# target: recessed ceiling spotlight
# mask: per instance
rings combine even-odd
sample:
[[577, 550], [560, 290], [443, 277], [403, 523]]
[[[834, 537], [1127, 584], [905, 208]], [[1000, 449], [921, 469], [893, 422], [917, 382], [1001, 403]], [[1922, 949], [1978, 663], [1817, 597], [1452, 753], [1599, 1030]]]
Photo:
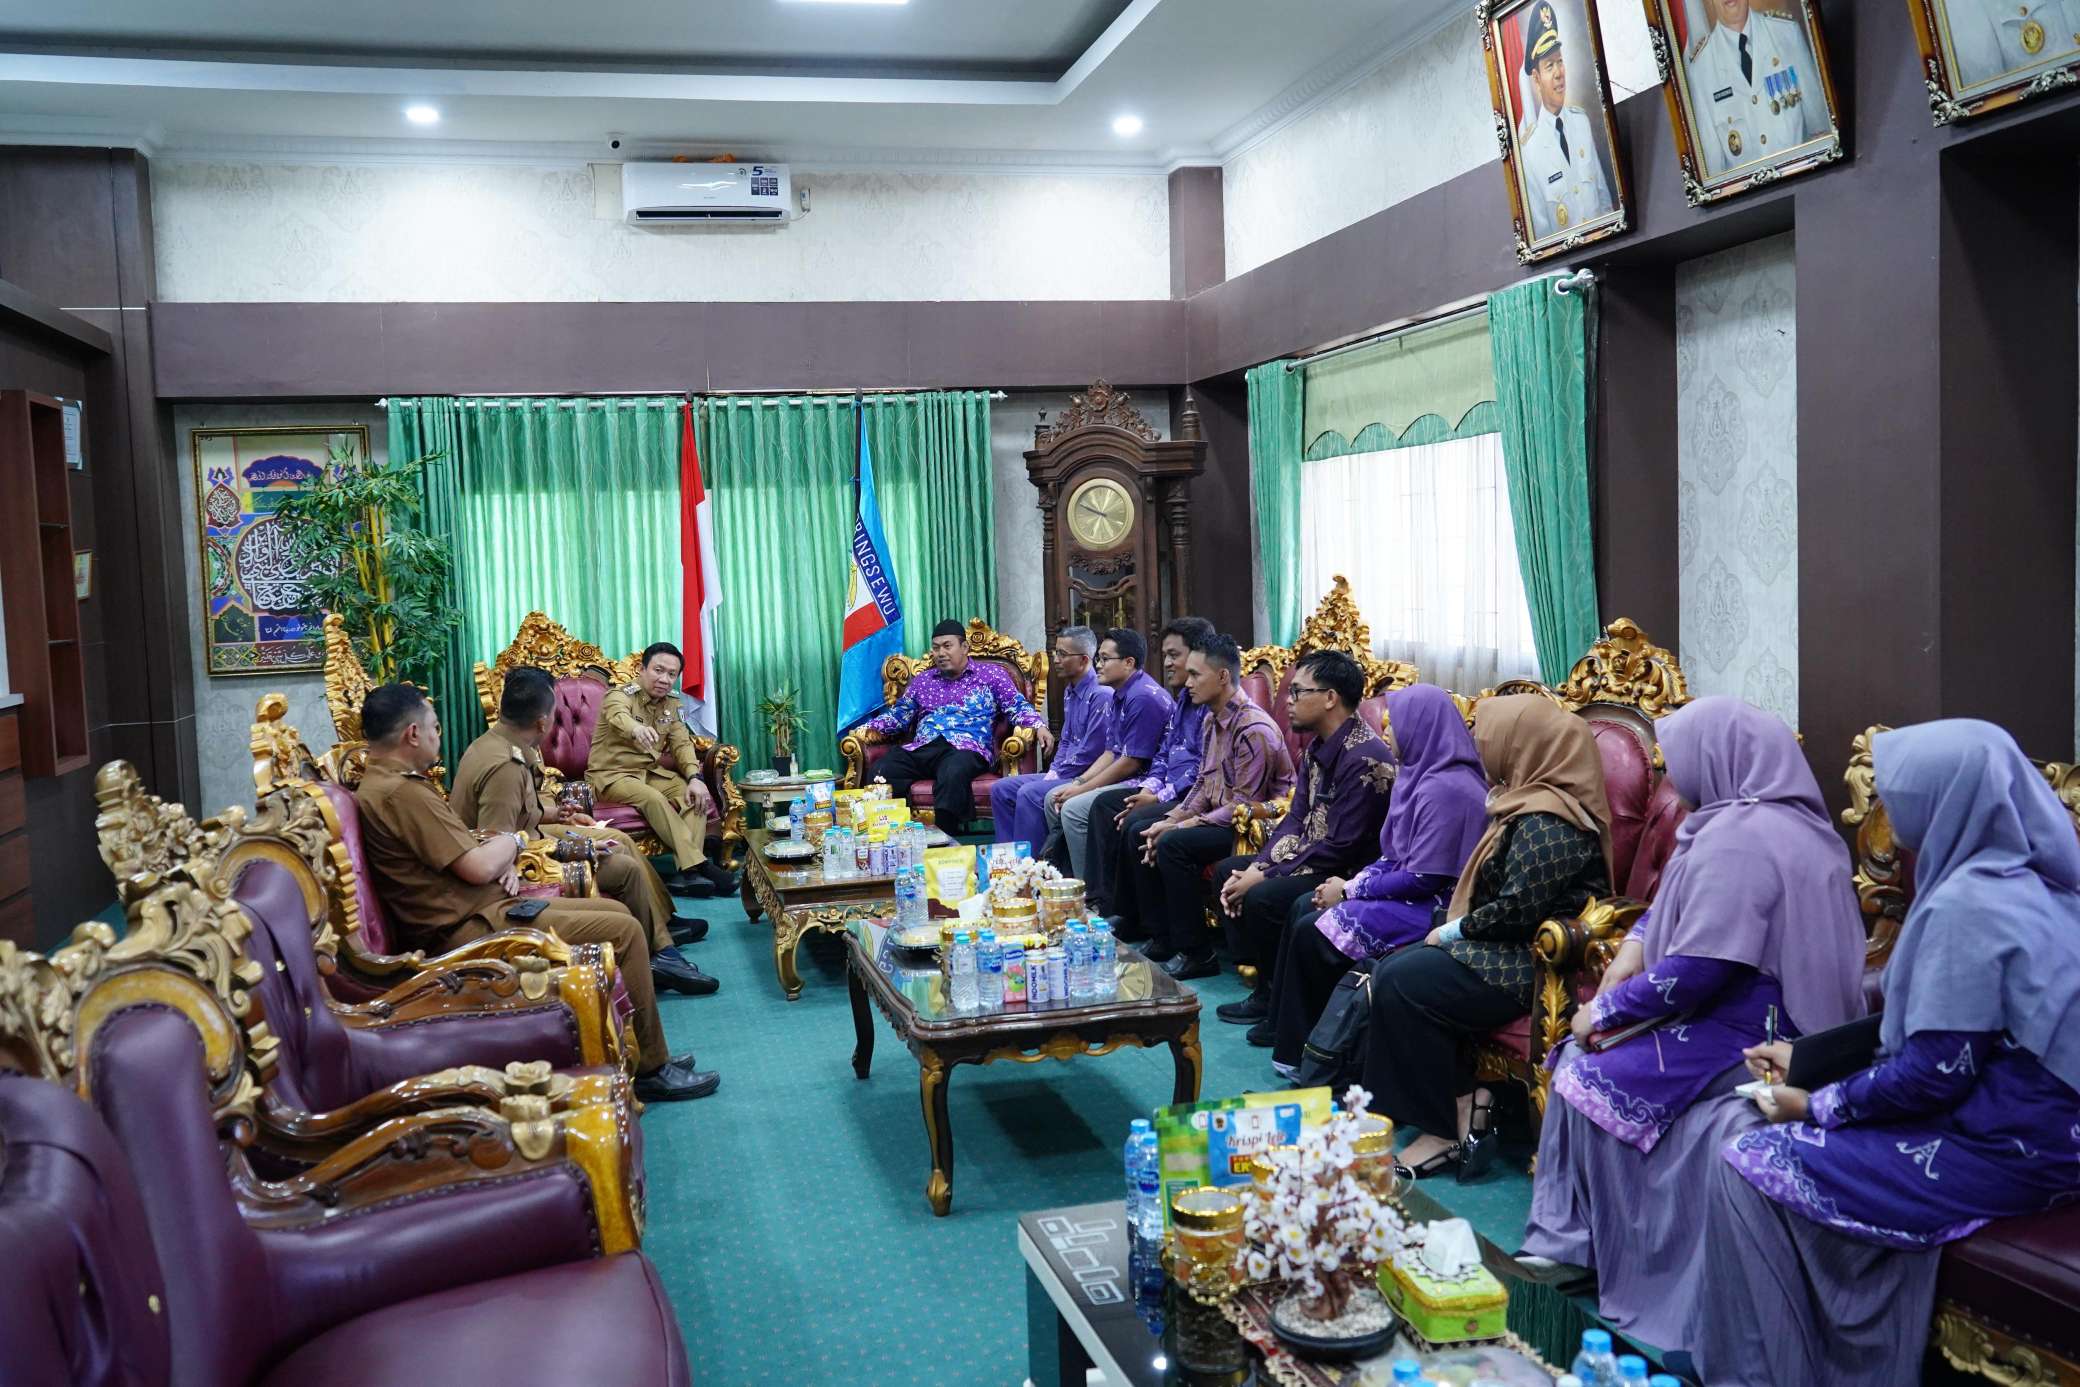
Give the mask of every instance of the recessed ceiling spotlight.
[[1111, 125], [1115, 134], [1121, 137], [1131, 138], [1141, 133], [1144, 128], [1144, 121], [1140, 116], [1132, 114], [1124, 114], [1115, 118]]
[[404, 110], [405, 117], [411, 122], [418, 125], [432, 125], [438, 123], [441, 117], [439, 109], [429, 104], [420, 103], [407, 106]]

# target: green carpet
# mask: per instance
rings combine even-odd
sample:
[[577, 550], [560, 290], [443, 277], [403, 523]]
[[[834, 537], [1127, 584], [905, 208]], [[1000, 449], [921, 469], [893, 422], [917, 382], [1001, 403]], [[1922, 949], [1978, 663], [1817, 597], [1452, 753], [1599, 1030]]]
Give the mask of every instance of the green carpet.
[[[1121, 1151], [1129, 1121], [1169, 1102], [1173, 1070], [1168, 1050], [1125, 1049], [1103, 1057], [955, 1069], [949, 1085], [955, 1152], [953, 1212], [935, 1219], [923, 1197], [929, 1163], [918, 1098], [918, 1068], [879, 1018], [873, 1076], [861, 1083], [849, 1067], [854, 1036], [841, 954], [815, 939], [801, 950], [802, 998], [787, 1004], [772, 973], [770, 932], [730, 900], [681, 903], [713, 923], [711, 936], [685, 953], [724, 983], [715, 997], [663, 999], [663, 1018], [675, 1050], [694, 1049], [702, 1065], [722, 1072], [720, 1092], [699, 1102], [652, 1107], [643, 1118], [650, 1205], [645, 1247], [660, 1269], [686, 1339], [696, 1381], [706, 1384], [829, 1383], [1005, 1387], [1026, 1377], [1024, 1265], [1016, 1249], [1015, 1222], [1022, 1211], [1120, 1197]], [[1218, 1023], [1212, 1008], [1244, 993], [1231, 973], [1200, 982], [1205, 1097], [1278, 1086], [1265, 1051], [1245, 1045], [1243, 1027]], [[1530, 1197], [1521, 1166], [1472, 1187], [1428, 1181], [1425, 1188], [1503, 1247], [1518, 1246]]]

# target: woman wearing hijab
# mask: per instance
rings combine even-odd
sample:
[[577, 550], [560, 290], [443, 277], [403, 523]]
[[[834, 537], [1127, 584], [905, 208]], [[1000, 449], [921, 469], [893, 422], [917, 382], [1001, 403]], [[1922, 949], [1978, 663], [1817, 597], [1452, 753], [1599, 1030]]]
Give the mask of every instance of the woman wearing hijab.
[[[1862, 1014], [1863, 931], [1844, 846], [1829, 822], [1819, 788], [1792, 731], [1776, 718], [1733, 697], [1699, 699], [1658, 723], [1658, 739], [1671, 785], [1690, 808], [1648, 914], [1624, 944], [1597, 997], [1575, 1011], [1574, 1044], [1561, 1046], [1541, 1139], [1526, 1253], [1596, 1270], [1602, 1318], [1650, 1343], [1674, 1344], [1702, 1273], [1703, 1251], [1690, 1198], [1700, 1150], [1715, 1155], [1728, 1138], [1760, 1123], [1750, 1104], [1731, 1092], [1746, 1076], [1742, 1053], [1775, 1033], [1788, 1037], [1838, 1026]], [[1591, 1036], [1635, 1032], [1593, 1053], [1579, 1047]]]
[[[1682, 1336], [1705, 1380], [1717, 1384], [1917, 1381], [1930, 1320], [1940, 1247], [1997, 1218], [2037, 1213], [2080, 1197], [2080, 848], [2069, 813], [2003, 730], [1981, 721], [1945, 720], [1882, 734], [1872, 741], [1876, 783], [1898, 843], [1912, 853], [1916, 893], [1886, 969], [1878, 1058], [1869, 1068], [1810, 1093], [1777, 1083], [1756, 1098], [1773, 1125], [1739, 1135], [1709, 1162], [1701, 1240], [1706, 1269]], [[1757, 1077], [1779, 1077], [1790, 1063], [1786, 1045], [1748, 1050]]]
[[1346, 971], [1424, 938], [1453, 890], [1462, 866], [1485, 828], [1487, 783], [1471, 733], [1450, 693], [1434, 685], [1416, 684], [1387, 695], [1385, 731], [1398, 758], [1398, 772], [1379, 839], [1380, 858], [1348, 880], [1332, 876], [1313, 892], [1314, 911], [1284, 933], [1272, 1017], [1250, 1032], [1251, 1041], [1274, 1044], [1273, 1067], [1290, 1080], [1297, 1071], [1302, 1048]]
[[1376, 1110], [1419, 1134], [1401, 1155], [1409, 1174], [1421, 1178], [1456, 1166], [1461, 1180], [1481, 1173], [1494, 1156], [1488, 1095], [1475, 1092], [1473, 1047], [1476, 1038], [1530, 1011], [1535, 981], [1532, 941], [1543, 919], [1580, 910], [1591, 896], [1610, 893], [1609, 813], [1599, 756], [1586, 723], [1541, 694], [1488, 697], [1475, 706], [1473, 737], [1490, 783], [1488, 822], [1457, 883], [1443, 924], [1429, 932], [1426, 948], [1400, 949], [1374, 970], [1364, 1080]]

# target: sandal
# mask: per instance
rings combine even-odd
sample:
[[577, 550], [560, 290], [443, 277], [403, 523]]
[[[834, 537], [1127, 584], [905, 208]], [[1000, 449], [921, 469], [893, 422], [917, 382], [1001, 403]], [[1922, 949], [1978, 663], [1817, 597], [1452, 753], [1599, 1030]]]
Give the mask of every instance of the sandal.
[[1491, 1090], [1484, 1098], [1479, 1092], [1474, 1096], [1467, 1140], [1462, 1143], [1463, 1155], [1456, 1171], [1458, 1183], [1468, 1183], [1484, 1176], [1492, 1166], [1499, 1145], [1494, 1127], [1494, 1108], [1493, 1095]]
[[1465, 1148], [1462, 1143], [1454, 1143], [1416, 1166], [1411, 1167], [1397, 1160], [1394, 1164], [1395, 1175], [1402, 1181], [1413, 1181], [1431, 1177], [1458, 1166], [1463, 1157]]

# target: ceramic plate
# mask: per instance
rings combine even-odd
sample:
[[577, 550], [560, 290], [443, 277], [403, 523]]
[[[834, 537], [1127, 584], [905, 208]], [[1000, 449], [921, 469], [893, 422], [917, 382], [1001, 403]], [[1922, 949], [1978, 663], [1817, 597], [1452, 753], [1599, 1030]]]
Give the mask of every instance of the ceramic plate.
[[777, 773], [769, 769], [748, 771], [742, 778], [743, 783], [750, 784], [765, 784], [772, 783], [780, 779]]
[[890, 936], [890, 940], [896, 947], [908, 950], [929, 951], [937, 950], [942, 942], [939, 922], [933, 922], [925, 925], [916, 925], [895, 929]]
[[798, 862], [812, 860], [818, 856], [818, 849], [809, 843], [797, 840], [778, 840], [766, 844], [765, 851], [768, 857], [776, 861], [789, 862]]

